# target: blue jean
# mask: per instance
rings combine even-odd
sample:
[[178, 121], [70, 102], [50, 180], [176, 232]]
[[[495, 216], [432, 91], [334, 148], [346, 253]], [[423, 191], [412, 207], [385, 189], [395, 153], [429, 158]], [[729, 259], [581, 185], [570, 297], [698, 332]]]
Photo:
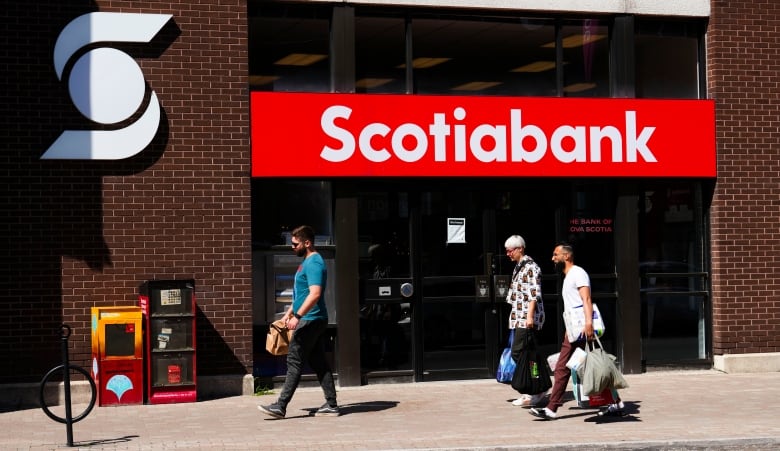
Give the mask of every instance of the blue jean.
[[315, 372], [328, 404], [332, 406], [337, 406], [336, 393], [332, 370], [326, 360], [325, 351], [325, 333], [327, 326], [327, 320], [301, 320], [293, 334], [289, 347], [287, 358], [287, 372], [285, 380], [278, 402], [284, 409], [288, 405], [299, 384], [304, 364], [308, 363]]

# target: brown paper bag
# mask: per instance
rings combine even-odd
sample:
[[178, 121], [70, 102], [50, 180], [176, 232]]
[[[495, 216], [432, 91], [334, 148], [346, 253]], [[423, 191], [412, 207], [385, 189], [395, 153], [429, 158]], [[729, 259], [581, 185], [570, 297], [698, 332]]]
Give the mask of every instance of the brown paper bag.
[[284, 321], [280, 319], [270, 324], [266, 340], [266, 350], [273, 355], [284, 355], [288, 353], [289, 345], [294, 331], [287, 328]]

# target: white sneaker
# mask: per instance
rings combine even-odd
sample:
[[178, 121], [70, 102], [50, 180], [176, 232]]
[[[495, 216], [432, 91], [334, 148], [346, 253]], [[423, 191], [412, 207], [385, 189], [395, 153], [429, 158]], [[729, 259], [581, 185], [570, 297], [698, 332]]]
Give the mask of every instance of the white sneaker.
[[557, 416], [556, 412], [554, 412], [549, 409], [545, 407], [546, 408], [531, 408], [529, 411], [530, 414], [536, 417], [540, 418], [544, 420], [554, 420]]
[[517, 406], [522, 406], [524, 407], [531, 406], [531, 396], [525, 394], [521, 394], [516, 400], [512, 401], [512, 405]]

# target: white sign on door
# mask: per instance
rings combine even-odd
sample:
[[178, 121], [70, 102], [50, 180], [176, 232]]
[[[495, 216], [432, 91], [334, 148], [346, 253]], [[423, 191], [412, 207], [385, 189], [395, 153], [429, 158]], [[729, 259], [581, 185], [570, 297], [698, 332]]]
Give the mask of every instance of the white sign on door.
[[465, 224], [465, 218], [447, 218], [447, 244], [454, 243], [466, 243]]

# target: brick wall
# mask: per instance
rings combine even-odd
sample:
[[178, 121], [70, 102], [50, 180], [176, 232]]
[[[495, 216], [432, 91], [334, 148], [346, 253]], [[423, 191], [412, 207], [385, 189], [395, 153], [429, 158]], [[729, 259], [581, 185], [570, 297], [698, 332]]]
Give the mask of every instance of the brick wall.
[[[6, 31], [0, 34], [0, 60], [7, 75], [0, 78], [0, 134], [0, 188], [5, 193], [0, 200], [0, 235], [4, 237], [0, 268], [0, 383], [38, 381], [46, 370], [60, 362], [59, 323], [67, 323], [74, 329], [70, 350], [72, 361], [87, 366], [90, 354], [90, 307], [137, 304], [138, 286], [146, 279], [195, 278], [198, 307], [198, 374], [245, 374], [251, 372], [252, 340], [250, 225], [246, 3], [242, 0], [221, 0], [207, 2], [57, 1], [5, 2], [0, 15]], [[172, 13], [173, 18], [150, 45], [116, 45], [138, 61], [150, 89], [156, 92], [163, 110], [162, 126], [150, 147], [133, 158], [117, 161], [88, 162], [40, 160], [40, 156], [64, 129], [88, 128], [90, 124], [72, 105], [67, 86], [56, 78], [52, 61], [54, 43], [61, 29], [76, 16], [97, 11]]]
[[[252, 349], [249, 168], [246, 1], [224, 0], [209, 2], [57, 1], [5, 2], [0, 14], [5, 29], [0, 35], [0, 59], [5, 73], [0, 79], [0, 191], [0, 332], [0, 383], [34, 381], [59, 361], [58, 325], [64, 322], [74, 327], [70, 355], [75, 362], [87, 366], [90, 352], [90, 307], [136, 304], [139, 283], [149, 279], [194, 278], [198, 286], [198, 374], [243, 374], [251, 371]], [[713, 0], [707, 43], [708, 95], [717, 101], [718, 176], [711, 213], [714, 354], [780, 352], [780, 279], [778, 273], [780, 225], [780, 99], [778, 79], [780, 4], [773, 0]], [[61, 29], [76, 16], [99, 10], [174, 14], [174, 18], [150, 45], [119, 45], [138, 61], [150, 89], [157, 93], [164, 113], [160, 132], [148, 149], [129, 160], [96, 162], [44, 161], [39, 157], [63, 130], [92, 127], [72, 106], [66, 84], [57, 80], [52, 63], [53, 46]]]
[[718, 178], [712, 206], [711, 225], [714, 355], [780, 351], [780, 252], [780, 165], [778, 157], [780, 150], [780, 71], [778, 30], [780, 26], [780, 3], [774, 0], [713, 0], [708, 36], [708, 95], [716, 101], [718, 168]]

